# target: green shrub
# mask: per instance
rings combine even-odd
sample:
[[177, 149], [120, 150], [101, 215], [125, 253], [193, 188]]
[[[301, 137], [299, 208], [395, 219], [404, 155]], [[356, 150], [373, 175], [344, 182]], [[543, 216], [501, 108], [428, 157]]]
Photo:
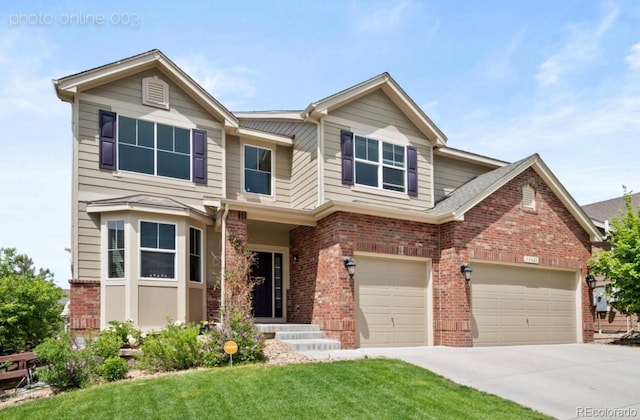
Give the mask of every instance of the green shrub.
[[122, 344], [120, 338], [116, 335], [108, 331], [103, 331], [95, 340], [91, 340], [88, 345], [95, 356], [101, 361], [103, 361], [111, 357], [118, 356]]
[[118, 356], [111, 356], [105, 360], [103, 364], [98, 367], [98, 372], [102, 377], [108, 381], [113, 381], [120, 380], [125, 378], [129, 368], [127, 361], [123, 359]]
[[201, 365], [201, 355], [202, 343], [198, 340], [199, 328], [194, 325], [186, 325], [180, 322], [168, 324], [165, 328], [155, 335], [151, 335], [147, 337], [141, 347], [142, 355], [138, 356], [142, 368], [150, 370], [159, 370], [163, 371], [182, 370], [196, 367]]
[[96, 363], [91, 348], [86, 348], [79, 350], [75, 349], [76, 345], [68, 336], [58, 339], [48, 338], [42, 343], [36, 347], [35, 352], [40, 362], [48, 365], [37, 369], [37, 373], [39, 378], [50, 386], [54, 393], [57, 393], [72, 389], [81, 388], [89, 384], [96, 367]]
[[254, 326], [252, 317], [248, 314], [236, 314], [221, 327], [210, 331], [206, 336], [205, 342], [203, 346], [203, 365], [209, 367], [217, 366], [228, 363], [230, 359], [229, 355], [224, 352], [224, 343], [228, 341], [235, 341], [238, 346], [238, 350], [233, 356], [233, 363], [250, 363], [261, 362], [265, 360], [264, 349], [264, 339]]
[[101, 334], [108, 333], [115, 335], [121, 341], [120, 348], [136, 348], [141, 345], [144, 337], [140, 330], [134, 327], [133, 321], [129, 320], [124, 322], [114, 321], [109, 322], [109, 327]]

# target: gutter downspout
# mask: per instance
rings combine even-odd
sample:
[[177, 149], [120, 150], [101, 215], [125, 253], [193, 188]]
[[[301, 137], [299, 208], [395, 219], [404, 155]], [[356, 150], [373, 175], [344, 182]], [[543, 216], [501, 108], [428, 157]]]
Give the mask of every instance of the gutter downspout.
[[226, 221], [228, 216], [229, 208], [228, 203], [225, 203], [225, 209], [222, 217], [222, 221], [221, 228], [222, 232], [221, 239], [222, 237], [221, 250], [221, 286], [220, 309], [220, 317], [221, 323], [223, 320], [223, 314], [225, 291], [225, 282], [226, 260], [226, 242], [227, 238], [226, 229]]

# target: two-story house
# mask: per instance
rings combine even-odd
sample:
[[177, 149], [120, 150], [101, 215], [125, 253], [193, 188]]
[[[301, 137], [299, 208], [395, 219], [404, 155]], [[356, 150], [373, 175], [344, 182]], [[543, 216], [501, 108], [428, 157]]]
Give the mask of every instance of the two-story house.
[[[73, 154], [71, 328], [78, 333], [87, 328], [104, 328], [109, 321], [130, 319], [142, 329], [160, 329], [170, 319], [198, 322], [218, 316], [222, 271], [233, 262], [230, 237], [242, 239], [256, 256], [255, 275], [265, 278], [252, 295], [256, 322], [317, 324], [346, 348], [373, 346], [444, 345], [459, 346], [583, 342], [593, 339], [593, 317], [585, 278], [592, 240], [599, 240], [598, 231], [537, 154], [510, 163], [447, 147], [447, 138], [386, 72], [307, 106], [301, 111], [232, 113], [157, 49], [151, 51], [53, 81], [57, 96], [72, 105]], [[346, 262], [356, 263], [353, 277], [347, 272]]]

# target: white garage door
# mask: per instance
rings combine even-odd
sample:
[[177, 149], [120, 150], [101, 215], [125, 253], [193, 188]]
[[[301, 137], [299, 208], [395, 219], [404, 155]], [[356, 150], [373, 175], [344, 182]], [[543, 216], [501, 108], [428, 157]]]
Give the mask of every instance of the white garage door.
[[385, 259], [368, 257], [356, 257], [357, 268], [356, 281], [357, 294], [356, 299], [356, 325], [359, 347], [420, 346], [427, 345], [427, 262]]
[[577, 334], [576, 325], [576, 273], [572, 272], [474, 263], [471, 283], [473, 346], [575, 343]]

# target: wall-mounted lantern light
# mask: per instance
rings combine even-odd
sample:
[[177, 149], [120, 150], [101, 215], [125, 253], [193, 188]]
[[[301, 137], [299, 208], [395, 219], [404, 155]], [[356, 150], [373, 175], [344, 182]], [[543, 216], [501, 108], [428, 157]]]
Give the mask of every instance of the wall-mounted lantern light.
[[460, 270], [464, 277], [467, 282], [469, 282], [471, 279], [472, 268], [470, 264], [463, 264], [460, 266]]
[[596, 280], [594, 276], [590, 274], [588, 274], [585, 278], [585, 280], [589, 288], [592, 290], [595, 288], [596, 284]]
[[353, 277], [355, 273], [356, 264], [351, 257], [344, 257], [343, 259], [345, 268], [346, 268], [350, 277]]

